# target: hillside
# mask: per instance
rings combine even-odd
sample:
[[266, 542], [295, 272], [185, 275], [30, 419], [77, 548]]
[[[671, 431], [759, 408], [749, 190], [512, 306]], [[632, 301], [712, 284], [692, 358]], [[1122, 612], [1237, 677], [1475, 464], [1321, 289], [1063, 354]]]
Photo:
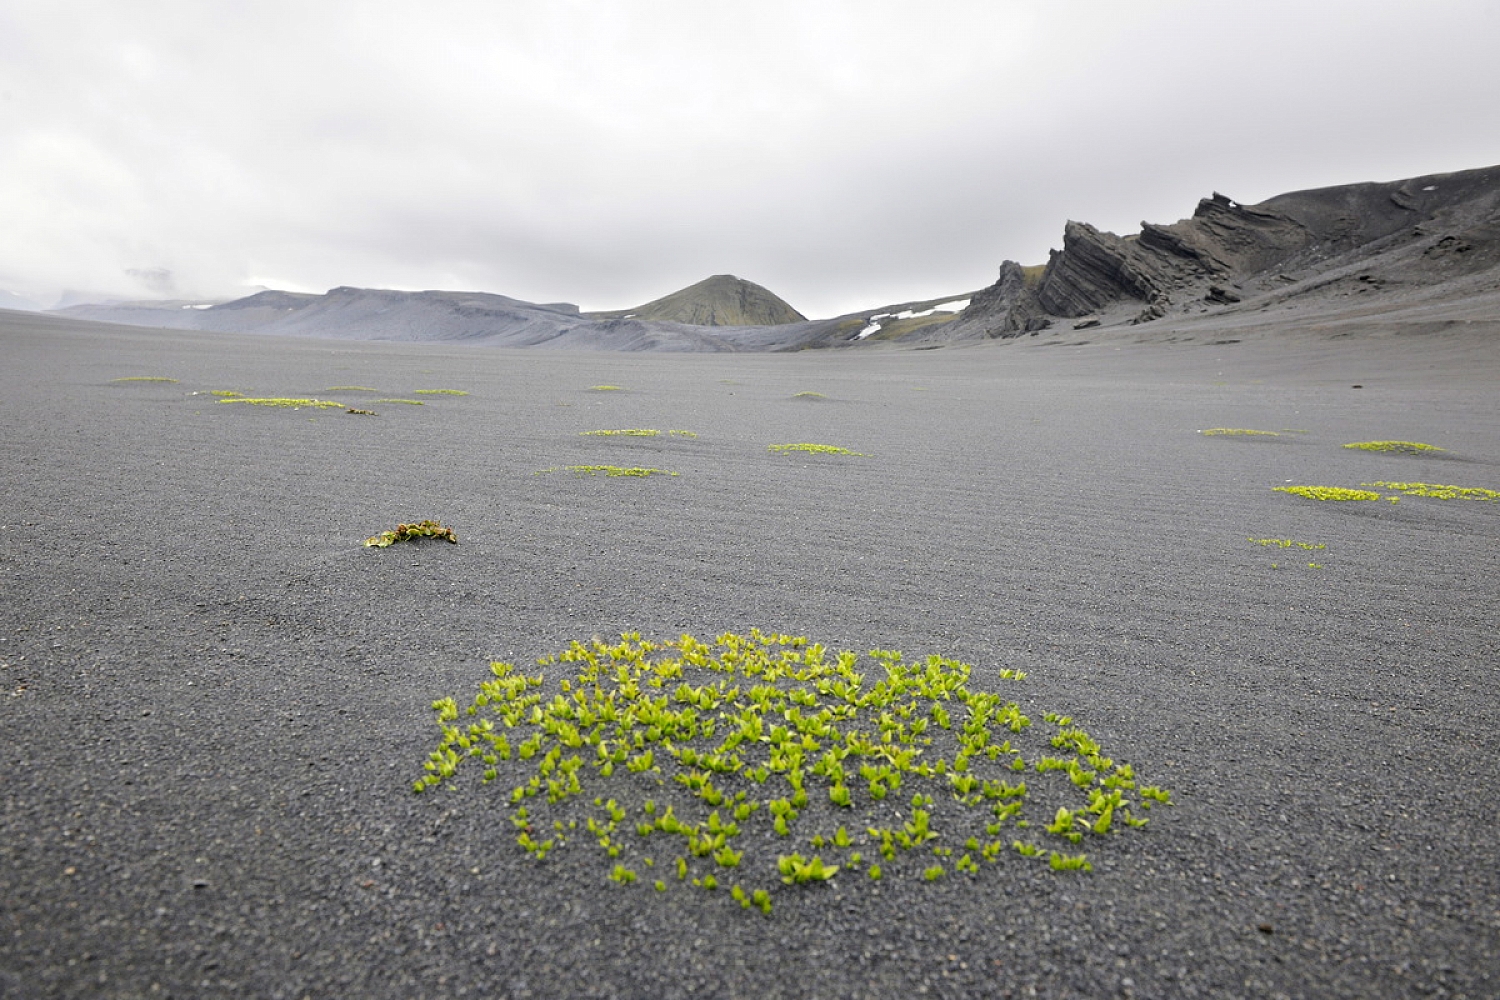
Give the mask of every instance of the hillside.
[[625, 318], [718, 327], [749, 327], [782, 325], [807, 321], [806, 317], [766, 288], [731, 275], [716, 275], [633, 309], [588, 314], [600, 318]]
[[945, 339], [1012, 338], [1064, 326], [1077, 329], [1221, 318], [1241, 323], [1246, 315], [1275, 309], [1317, 314], [1355, 316], [1444, 306], [1448, 313], [1465, 301], [1488, 299], [1500, 289], [1500, 166], [1385, 183], [1365, 183], [1288, 193], [1248, 207], [1218, 193], [1200, 201], [1192, 217], [1169, 225], [1143, 223], [1140, 233], [1121, 237], [1072, 220], [1065, 225], [1062, 251], [1054, 251], [1039, 280], [1028, 280], [1016, 262], [1002, 263], [999, 279], [941, 334]]

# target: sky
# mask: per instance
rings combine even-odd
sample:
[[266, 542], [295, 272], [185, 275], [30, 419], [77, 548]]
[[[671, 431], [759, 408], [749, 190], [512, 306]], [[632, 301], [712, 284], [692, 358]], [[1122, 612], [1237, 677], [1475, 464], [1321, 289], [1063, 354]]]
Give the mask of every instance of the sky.
[[636, 306], [711, 275], [730, 273], [768, 287], [812, 319], [977, 290], [993, 282], [1003, 259], [1043, 264], [1071, 218], [1122, 234], [1186, 217], [1214, 190], [1247, 204], [1293, 190], [1500, 165], [1500, 5], [1487, 0], [922, 0], [402, 0], [131, 0], [0, 0], [0, 289], [47, 307], [69, 300], [242, 297], [264, 287], [319, 293], [335, 286], [483, 291], [598, 310]]

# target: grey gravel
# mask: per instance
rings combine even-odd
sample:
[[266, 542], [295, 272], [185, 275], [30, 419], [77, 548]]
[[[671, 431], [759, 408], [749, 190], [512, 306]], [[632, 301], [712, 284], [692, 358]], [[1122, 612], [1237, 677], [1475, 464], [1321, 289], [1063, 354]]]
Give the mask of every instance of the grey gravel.
[[[1337, 486], [1390, 478], [1500, 488], [1496, 337], [1252, 336], [1235, 345], [1156, 338], [1053, 347], [1024, 342], [930, 351], [668, 356], [519, 352], [136, 330], [0, 314], [0, 996], [33, 998], [364, 997], [1494, 997], [1500, 991], [1496, 736], [1500, 710], [1500, 504], [1409, 499], [1399, 503], [1321, 504], [1271, 491], [1288, 482]], [[802, 633], [844, 649], [894, 648], [1028, 670], [1023, 705], [1066, 711], [1177, 800], [1146, 829], [1096, 847], [1092, 875], [1060, 875], [1017, 858], [935, 884], [852, 880], [777, 893], [769, 920], [713, 894], [613, 886], [603, 863], [539, 864], [516, 848], [495, 788], [416, 797], [409, 788], [436, 736], [430, 701], [472, 692], [494, 658], [523, 664], [594, 634], [709, 635], [758, 627]], [[380, 416], [219, 405], [213, 389], [336, 399]], [[461, 542], [365, 550], [363, 537], [426, 516], [455, 527]], [[667, 467], [675, 478], [581, 479], [537, 470], [586, 462]], [[1352, 452], [1340, 445], [1374, 437], [1426, 441], [1449, 449], [1431, 458]], [[1316, 569], [1246, 538], [1286, 537], [1324, 543]], [[872, 458], [769, 454], [768, 443], [838, 443]], [[698, 438], [580, 438], [586, 429], [689, 428]], [[468, 389], [417, 407], [373, 403], [423, 388]], [[1255, 441], [1200, 436], [1214, 426], [1300, 431]], [[112, 382], [160, 374], [178, 383]]]

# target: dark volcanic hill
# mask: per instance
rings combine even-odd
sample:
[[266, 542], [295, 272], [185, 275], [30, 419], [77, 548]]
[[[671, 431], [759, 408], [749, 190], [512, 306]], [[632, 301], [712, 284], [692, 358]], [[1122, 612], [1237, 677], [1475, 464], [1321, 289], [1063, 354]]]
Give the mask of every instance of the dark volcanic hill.
[[602, 318], [629, 318], [704, 326], [752, 327], [781, 325], [807, 321], [805, 317], [783, 300], [764, 287], [731, 275], [715, 275], [681, 290], [633, 309], [588, 314]]
[[1009, 260], [1001, 265], [999, 281], [976, 297], [967, 311], [938, 335], [946, 339], [973, 337], [1011, 338], [1065, 323], [1074, 327], [1138, 324], [1164, 319], [1265, 310], [1273, 306], [1359, 313], [1494, 295], [1500, 286], [1500, 166], [1386, 183], [1366, 183], [1287, 193], [1248, 207], [1218, 193], [1200, 201], [1192, 217], [1169, 225], [1143, 224], [1139, 234], [1121, 237], [1079, 222], [1067, 222], [1061, 251], [1055, 251], [1039, 276]]

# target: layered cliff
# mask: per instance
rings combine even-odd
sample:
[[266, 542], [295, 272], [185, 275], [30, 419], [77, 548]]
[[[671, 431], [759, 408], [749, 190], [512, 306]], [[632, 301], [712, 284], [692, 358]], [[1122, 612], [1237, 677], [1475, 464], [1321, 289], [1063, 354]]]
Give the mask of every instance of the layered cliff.
[[998, 279], [947, 332], [950, 337], [1012, 338], [1070, 320], [1075, 326], [1147, 322], [1169, 316], [1232, 308], [1324, 292], [1349, 269], [1367, 271], [1364, 292], [1394, 282], [1432, 285], [1496, 267], [1500, 256], [1500, 166], [1388, 183], [1359, 184], [1289, 193], [1246, 207], [1219, 193], [1200, 201], [1191, 218], [1167, 225], [1143, 223], [1140, 233], [1122, 237], [1073, 220], [1065, 226], [1062, 249], [1053, 251], [1038, 283], [1019, 281], [1021, 269], [1011, 261], [1002, 264]]

